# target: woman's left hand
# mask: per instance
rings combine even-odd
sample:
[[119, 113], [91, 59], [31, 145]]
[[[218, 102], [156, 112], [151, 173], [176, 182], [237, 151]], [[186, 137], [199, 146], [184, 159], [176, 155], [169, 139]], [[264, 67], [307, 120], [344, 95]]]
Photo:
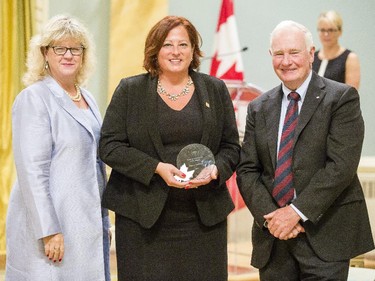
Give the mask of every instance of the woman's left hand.
[[197, 177], [189, 181], [189, 182], [185, 187], [185, 189], [197, 188], [200, 186], [206, 185], [212, 181], [212, 180], [216, 180], [218, 177], [218, 170], [216, 166], [217, 165], [211, 165], [202, 170], [202, 171]]
[[62, 261], [64, 254], [64, 237], [62, 233], [58, 233], [43, 238], [45, 254], [49, 259], [49, 260], [53, 260], [53, 262], [59, 261], [60, 262]]

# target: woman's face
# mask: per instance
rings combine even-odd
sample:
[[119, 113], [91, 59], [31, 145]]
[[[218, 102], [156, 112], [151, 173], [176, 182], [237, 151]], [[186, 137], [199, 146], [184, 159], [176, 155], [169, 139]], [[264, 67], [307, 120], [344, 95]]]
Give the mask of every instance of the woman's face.
[[159, 52], [157, 57], [159, 66], [161, 71], [164, 75], [180, 73], [188, 73], [189, 67], [193, 57], [193, 50], [188, 34], [186, 30], [183, 26], [178, 26], [170, 30]]
[[323, 46], [330, 47], [338, 44], [339, 37], [341, 36], [341, 32], [334, 23], [326, 19], [320, 19], [318, 23], [318, 28], [319, 38]]
[[[70, 39], [66, 39], [57, 41], [51, 43], [49, 47], [45, 52], [45, 58], [48, 63], [50, 72], [52, 76], [56, 79], [61, 82], [65, 82], [76, 81], [76, 77], [82, 65], [83, 57], [83, 48], [78, 40]], [[65, 49], [70, 48], [72, 49]]]

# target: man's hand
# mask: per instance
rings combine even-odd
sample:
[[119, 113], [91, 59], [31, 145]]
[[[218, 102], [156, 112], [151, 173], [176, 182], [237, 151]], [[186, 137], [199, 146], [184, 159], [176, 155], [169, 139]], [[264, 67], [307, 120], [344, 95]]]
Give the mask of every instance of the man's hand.
[[266, 219], [268, 229], [273, 236], [281, 240], [285, 240], [297, 237], [300, 232], [306, 232], [302, 226], [299, 222], [301, 218], [299, 216], [292, 207], [286, 206], [268, 214], [264, 216], [265, 221]]

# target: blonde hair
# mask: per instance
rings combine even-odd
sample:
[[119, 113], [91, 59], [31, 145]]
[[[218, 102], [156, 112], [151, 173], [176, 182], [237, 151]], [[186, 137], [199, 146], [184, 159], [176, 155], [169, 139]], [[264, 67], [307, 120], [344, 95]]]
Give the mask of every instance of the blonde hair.
[[337, 12], [333, 10], [329, 10], [331, 11], [326, 11], [321, 13], [318, 18], [318, 24], [320, 20], [326, 20], [335, 25], [338, 30], [341, 31], [342, 31], [343, 21], [341, 15]]
[[46, 63], [44, 55], [45, 51], [53, 42], [66, 39], [73, 39], [79, 41], [84, 49], [82, 56], [82, 66], [79, 71], [76, 78], [76, 84], [84, 84], [94, 69], [95, 62], [94, 53], [94, 46], [90, 35], [87, 29], [79, 20], [67, 15], [57, 15], [49, 20], [41, 33], [35, 36], [30, 40], [29, 49], [27, 57], [27, 71], [23, 77], [23, 83], [27, 86], [41, 80], [50, 73], [46, 68]]

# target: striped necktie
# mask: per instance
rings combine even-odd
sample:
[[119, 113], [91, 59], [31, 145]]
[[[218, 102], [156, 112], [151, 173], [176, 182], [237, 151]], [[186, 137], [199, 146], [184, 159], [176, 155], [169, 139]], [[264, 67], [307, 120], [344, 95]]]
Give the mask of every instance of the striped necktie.
[[280, 207], [282, 207], [291, 202], [294, 196], [293, 178], [292, 167], [292, 162], [294, 142], [294, 136], [295, 130], [298, 120], [298, 100], [300, 99], [300, 95], [295, 92], [291, 92], [288, 96], [290, 99], [285, 117], [279, 149], [274, 182], [274, 186], [272, 194], [275, 199]]

